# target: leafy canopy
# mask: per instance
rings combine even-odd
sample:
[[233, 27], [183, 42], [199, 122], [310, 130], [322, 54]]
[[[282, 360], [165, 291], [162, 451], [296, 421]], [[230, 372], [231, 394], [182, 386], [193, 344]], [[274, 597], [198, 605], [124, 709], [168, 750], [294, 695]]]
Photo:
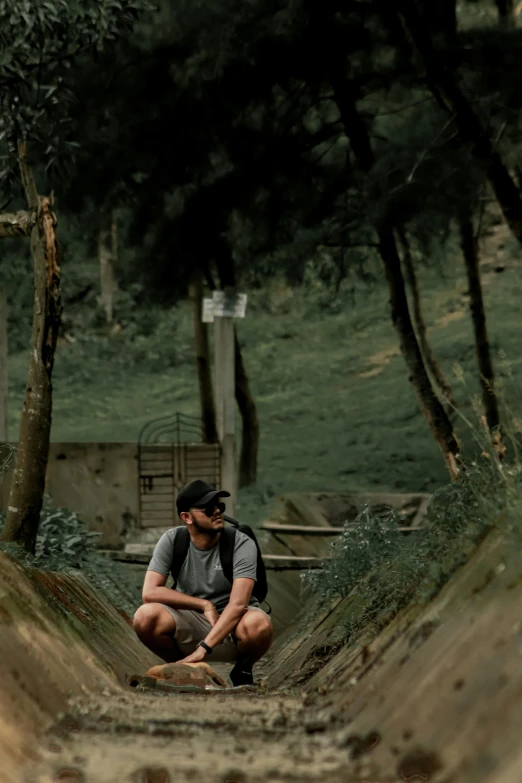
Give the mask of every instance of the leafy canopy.
[[[67, 115], [68, 106], [73, 96], [67, 71], [80, 55], [89, 50], [100, 52], [105, 45], [130, 30], [141, 12], [151, 7], [146, 0], [0, 0], [0, 188], [10, 193], [15, 168], [17, 143], [21, 140], [33, 142], [48, 164], [55, 160], [60, 148], [60, 143], [70, 130]], [[74, 145], [69, 138], [69, 147]]]

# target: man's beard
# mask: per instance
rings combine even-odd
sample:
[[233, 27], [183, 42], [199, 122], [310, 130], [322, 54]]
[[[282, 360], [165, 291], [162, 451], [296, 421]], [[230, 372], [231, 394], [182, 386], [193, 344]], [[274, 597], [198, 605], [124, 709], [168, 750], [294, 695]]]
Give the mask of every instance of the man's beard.
[[207, 523], [208, 527], [204, 523], [198, 522], [192, 515], [192, 522], [196, 530], [200, 533], [208, 536], [213, 537], [220, 533], [224, 526], [223, 524], [218, 528], [214, 527], [211, 520]]

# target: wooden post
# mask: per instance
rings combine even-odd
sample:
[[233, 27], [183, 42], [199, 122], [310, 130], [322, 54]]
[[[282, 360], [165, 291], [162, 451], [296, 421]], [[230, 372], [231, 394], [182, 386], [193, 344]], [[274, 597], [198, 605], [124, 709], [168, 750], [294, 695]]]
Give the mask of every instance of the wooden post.
[[8, 440], [8, 372], [7, 368], [8, 354], [7, 321], [7, 307], [4, 287], [0, 285], [0, 443], [6, 443]]
[[234, 517], [237, 492], [236, 463], [235, 430], [235, 350], [233, 317], [214, 316], [215, 373], [216, 409], [216, 421], [218, 436], [221, 448], [221, 488], [230, 492], [231, 497], [226, 499], [228, 512]]

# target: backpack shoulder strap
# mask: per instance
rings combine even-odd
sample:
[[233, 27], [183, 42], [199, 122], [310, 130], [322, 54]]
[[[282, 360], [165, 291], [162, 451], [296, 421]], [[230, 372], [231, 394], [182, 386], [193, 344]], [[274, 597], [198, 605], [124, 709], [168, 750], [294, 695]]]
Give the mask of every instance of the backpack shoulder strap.
[[171, 571], [174, 581], [174, 588], [177, 582], [178, 577], [187, 555], [190, 543], [190, 535], [187, 527], [181, 526], [177, 528], [174, 538], [173, 555]]
[[233, 580], [233, 560], [236, 536], [236, 528], [232, 527], [228, 527], [223, 529], [220, 536], [219, 546], [221, 563], [223, 569], [223, 573], [226, 579], [232, 584]]

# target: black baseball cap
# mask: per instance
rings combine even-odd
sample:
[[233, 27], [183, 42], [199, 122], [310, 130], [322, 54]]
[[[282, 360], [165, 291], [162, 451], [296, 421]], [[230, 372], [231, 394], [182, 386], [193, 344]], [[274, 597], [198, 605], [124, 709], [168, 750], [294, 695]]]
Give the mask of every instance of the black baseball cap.
[[223, 490], [218, 490], [213, 486], [201, 480], [194, 480], [183, 487], [179, 492], [177, 496], [176, 503], [178, 514], [188, 511], [192, 507], [203, 508], [209, 505], [212, 501], [216, 501], [221, 497], [230, 497], [230, 493]]

